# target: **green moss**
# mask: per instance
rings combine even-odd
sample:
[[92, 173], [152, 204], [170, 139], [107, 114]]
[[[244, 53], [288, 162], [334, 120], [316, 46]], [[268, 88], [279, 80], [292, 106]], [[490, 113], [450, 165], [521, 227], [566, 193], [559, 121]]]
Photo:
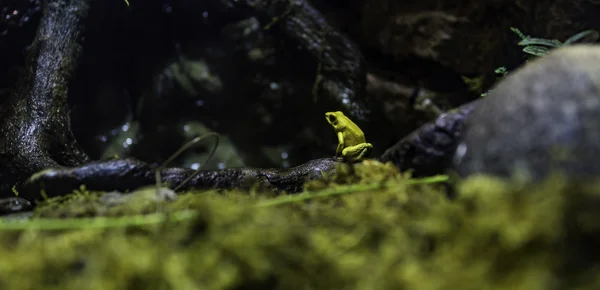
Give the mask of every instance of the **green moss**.
[[[307, 184], [308, 194], [316, 197], [282, 203], [264, 203], [280, 198], [257, 192], [191, 192], [180, 195], [176, 200], [157, 199], [155, 188], [141, 189], [125, 197], [106, 201], [105, 194], [81, 190], [69, 196], [46, 201], [39, 206], [25, 230], [23, 224], [2, 222], [0, 240], [0, 289], [401, 289], [546, 289], [551, 286], [575, 288], [590, 279], [598, 281], [597, 253], [600, 188], [597, 183], [571, 184], [558, 175], [539, 185], [526, 186], [513, 184], [487, 177], [474, 177], [459, 184], [456, 200], [448, 200], [439, 185], [416, 182], [407, 175], [398, 173], [393, 166], [367, 161], [351, 169], [347, 166], [337, 174]], [[112, 218], [91, 220], [78, 224], [70, 219], [47, 219], [73, 216], [82, 217], [106, 216]], [[338, 193], [316, 198], [323, 190]]]

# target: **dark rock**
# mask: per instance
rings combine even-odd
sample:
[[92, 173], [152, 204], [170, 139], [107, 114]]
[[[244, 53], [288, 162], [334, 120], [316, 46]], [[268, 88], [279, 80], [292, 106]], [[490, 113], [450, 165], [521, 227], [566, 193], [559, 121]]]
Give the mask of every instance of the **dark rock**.
[[457, 144], [463, 131], [465, 121], [470, 115], [478, 102], [477, 100], [466, 104], [456, 109], [442, 115], [433, 121], [424, 125], [386, 150], [379, 160], [383, 162], [391, 162], [401, 170], [413, 170], [413, 176], [428, 176], [444, 173], [450, 163]]
[[506, 77], [482, 100], [468, 120], [461, 141], [457, 147], [454, 159], [454, 169], [462, 176], [483, 173], [506, 177], [518, 176], [527, 180], [539, 180], [555, 169], [559, 169], [572, 177], [590, 177], [600, 174], [600, 92], [600, 46], [590, 45], [578, 45], [558, 49], [545, 56], [530, 62]]

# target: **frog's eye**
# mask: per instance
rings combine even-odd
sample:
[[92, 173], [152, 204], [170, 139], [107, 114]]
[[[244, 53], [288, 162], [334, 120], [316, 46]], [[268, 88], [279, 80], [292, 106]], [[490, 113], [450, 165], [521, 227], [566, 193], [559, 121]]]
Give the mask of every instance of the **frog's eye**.
[[335, 115], [331, 114], [332, 115], [328, 115], [329, 122], [333, 124], [337, 123], [337, 119]]

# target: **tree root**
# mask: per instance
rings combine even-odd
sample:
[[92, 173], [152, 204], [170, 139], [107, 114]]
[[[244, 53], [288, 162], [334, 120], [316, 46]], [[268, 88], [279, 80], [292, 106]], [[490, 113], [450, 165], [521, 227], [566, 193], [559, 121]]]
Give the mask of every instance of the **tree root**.
[[308, 61], [306, 67], [317, 67], [316, 78], [313, 90], [314, 97], [322, 97], [332, 104], [343, 108], [352, 119], [359, 121], [369, 121], [373, 113], [363, 99], [366, 92], [366, 62], [359, 49], [349, 38], [339, 32], [329, 24], [323, 15], [306, 0], [243, 0], [239, 1], [222, 1], [232, 12], [257, 17], [266, 29], [273, 30], [280, 34], [281, 38], [286, 40], [289, 49], [297, 48], [295, 54], [298, 58], [304, 56]]
[[80, 48], [79, 43], [83, 29], [83, 21], [87, 14], [91, 0], [52, 0], [46, 2], [36, 36], [30, 48], [24, 73], [21, 77], [16, 89], [7, 101], [2, 104], [0, 111], [0, 136], [0, 192], [3, 196], [10, 195], [10, 187], [19, 184], [33, 173], [48, 167], [76, 166], [88, 161], [88, 156], [79, 148], [70, 129], [70, 118], [67, 100], [67, 88]]
[[[125, 192], [143, 186], [156, 184], [155, 171], [159, 168], [134, 159], [120, 159], [115, 160], [92, 162], [81, 166], [70, 168], [50, 168], [35, 174], [26, 181], [19, 191], [19, 196], [31, 200], [39, 199], [41, 191], [48, 197], [58, 196], [69, 193], [83, 185], [89, 190], [100, 191], [111, 191], [115, 190]], [[333, 171], [340, 162], [337, 158], [325, 158], [313, 160], [293, 168], [283, 169], [234, 168], [219, 170], [201, 170], [179, 190], [199, 189], [228, 189], [237, 188], [246, 190], [256, 186], [278, 192], [284, 191], [290, 193], [302, 191], [304, 182], [321, 177], [323, 173]], [[178, 185], [191, 175], [195, 170], [179, 168], [160, 169], [161, 182], [174, 186]]]

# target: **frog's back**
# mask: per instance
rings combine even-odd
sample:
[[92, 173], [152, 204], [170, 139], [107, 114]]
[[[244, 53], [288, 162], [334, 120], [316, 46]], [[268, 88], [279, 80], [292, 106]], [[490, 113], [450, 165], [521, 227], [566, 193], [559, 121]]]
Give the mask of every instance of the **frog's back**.
[[355, 126], [351, 126], [351, 130], [349, 130], [350, 133], [345, 135], [345, 142], [346, 146], [352, 146], [357, 145], [362, 143], [366, 143], [366, 139], [364, 134], [363, 132], [358, 126], [354, 125]]

